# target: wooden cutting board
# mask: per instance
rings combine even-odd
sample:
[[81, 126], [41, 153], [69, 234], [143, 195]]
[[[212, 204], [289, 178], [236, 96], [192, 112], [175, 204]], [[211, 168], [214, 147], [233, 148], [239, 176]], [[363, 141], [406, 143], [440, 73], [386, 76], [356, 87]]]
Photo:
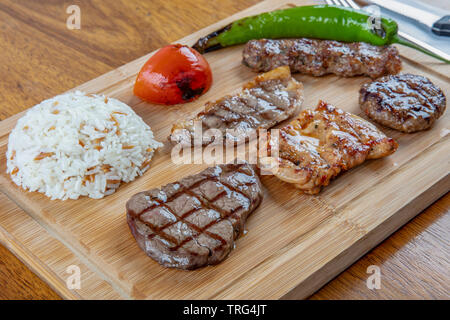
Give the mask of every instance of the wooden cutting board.
[[[449, 164], [448, 111], [430, 130], [413, 134], [405, 134], [384, 128], [383, 132], [397, 140], [400, 146], [397, 152], [388, 158], [367, 162], [337, 178], [317, 196], [303, 195], [294, 188], [270, 176], [263, 176], [264, 196], [262, 204], [250, 217], [247, 224], [248, 233], [237, 241], [237, 245], [228, 258], [220, 264], [193, 271], [183, 271], [163, 268], [147, 256], [139, 249], [126, 224], [125, 203], [133, 193], [163, 185], [202, 170], [207, 165], [173, 165], [170, 156], [170, 146], [166, 140], [172, 124], [178, 119], [193, 115], [209, 100], [216, 99], [238, 88], [256, 75], [241, 64], [242, 45], [206, 54], [213, 71], [214, 83], [209, 92], [195, 102], [173, 107], [157, 106], [144, 103], [132, 95], [132, 87], [137, 73], [150, 54], [75, 88], [90, 93], [104, 94], [127, 103], [151, 126], [158, 140], [165, 142], [165, 146], [155, 155], [150, 170], [134, 182], [121, 186], [116, 193], [101, 200], [85, 199], [62, 201], [52, 201], [40, 194], [24, 192], [13, 183], [6, 174], [6, 152], [8, 135], [22, 113], [0, 122], [0, 190], [28, 213], [12, 216], [8, 207], [0, 212], [0, 241], [23, 260], [65, 298], [72, 299], [130, 298], [137, 299], [256, 299], [305, 298], [323, 285], [450, 189]], [[359, 86], [369, 78], [340, 78], [332, 75], [318, 78], [301, 75], [294, 75], [305, 86], [305, 102], [302, 108], [314, 108], [320, 99], [362, 116], [357, 103]], [[403, 71], [427, 76], [448, 95], [450, 86], [450, 67], [402, 46]], [[192, 45], [196, 39], [240, 17], [273, 10], [293, 4], [302, 5], [314, 2], [268, 0], [184, 38], [179, 43]], [[81, 289], [69, 290], [66, 286], [67, 268], [75, 264], [81, 268]]]

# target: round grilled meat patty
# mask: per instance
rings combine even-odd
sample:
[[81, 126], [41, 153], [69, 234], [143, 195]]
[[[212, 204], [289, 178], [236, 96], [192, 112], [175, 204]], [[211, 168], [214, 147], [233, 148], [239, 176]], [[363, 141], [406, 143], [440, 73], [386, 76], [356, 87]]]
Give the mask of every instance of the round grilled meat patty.
[[429, 79], [422, 76], [410, 74], [401, 74], [397, 75], [391, 75], [382, 77], [375, 81], [365, 84], [361, 87], [359, 101], [361, 109], [373, 120], [381, 124], [394, 129], [405, 132], [410, 133], [430, 128], [436, 119], [437, 119], [444, 113], [446, 106], [446, 98], [441, 89], [433, 84]]

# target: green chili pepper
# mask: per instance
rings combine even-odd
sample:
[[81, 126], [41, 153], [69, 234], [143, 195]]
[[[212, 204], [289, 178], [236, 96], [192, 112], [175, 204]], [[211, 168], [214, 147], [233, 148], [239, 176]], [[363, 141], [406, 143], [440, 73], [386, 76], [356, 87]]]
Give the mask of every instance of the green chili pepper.
[[343, 7], [328, 5], [315, 5], [313, 6], [302, 6], [268, 12], [240, 19], [200, 39], [194, 44], [193, 48], [203, 53], [238, 44], [246, 43], [248, 40], [266, 38], [272, 39], [283, 38], [298, 38], [302, 37], [350, 42], [364, 42], [378, 46], [396, 43], [406, 45], [442, 60], [448, 61], [398, 37], [398, 25], [394, 20], [387, 18], [380, 18], [380, 28], [375, 28], [369, 23], [370, 15], [363, 11]]

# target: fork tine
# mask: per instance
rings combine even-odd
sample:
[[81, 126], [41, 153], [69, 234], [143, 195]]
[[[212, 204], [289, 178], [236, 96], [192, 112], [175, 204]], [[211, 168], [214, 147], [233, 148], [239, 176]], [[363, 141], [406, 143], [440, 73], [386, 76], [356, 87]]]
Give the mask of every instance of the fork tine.
[[344, 7], [349, 7], [349, 4], [344, 0], [338, 0], [339, 4], [340, 5]]
[[347, 2], [349, 6], [353, 8], [354, 9], [360, 9], [359, 5], [357, 4], [352, 0], [342, 0], [343, 2]]
[[359, 9], [360, 7], [352, 0], [325, 0], [327, 4], [331, 5], [335, 5], [347, 7], [351, 7], [355, 9]]
[[330, 5], [339, 5], [341, 4], [337, 1], [339, 0], [326, 0], [326, 3]]

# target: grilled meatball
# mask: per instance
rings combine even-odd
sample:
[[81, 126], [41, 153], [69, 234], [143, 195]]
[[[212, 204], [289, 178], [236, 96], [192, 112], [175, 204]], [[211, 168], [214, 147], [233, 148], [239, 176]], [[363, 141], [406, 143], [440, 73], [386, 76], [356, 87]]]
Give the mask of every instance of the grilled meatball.
[[315, 76], [320, 76], [332, 73], [340, 76], [349, 77], [361, 75], [366, 75], [372, 78], [376, 78], [388, 74], [395, 74], [399, 72], [401, 68], [401, 62], [398, 51], [395, 46], [374, 46], [363, 42], [345, 43], [336, 41], [301, 38], [299, 39], [284, 39], [272, 40], [268, 39], [254, 40], [249, 41], [246, 45], [243, 52], [243, 64], [249, 67], [255, 72], [268, 71], [280, 66], [288, 65], [292, 72], [298, 72]]
[[427, 129], [431, 127], [435, 120], [439, 118], [444, 112], [446, 107], [446, 98], [442, 90], [433, 84], [429, 79], [422, 76], [410, 74], [402, 74], [398, 75], [392, 75], [383, 77], [377, 80], [363, 85], [360, 90], [360, 96], [359, 101], [361, 109], [372, 119], [377, 122], [388, 127], [401, 131], [409, 133]]

